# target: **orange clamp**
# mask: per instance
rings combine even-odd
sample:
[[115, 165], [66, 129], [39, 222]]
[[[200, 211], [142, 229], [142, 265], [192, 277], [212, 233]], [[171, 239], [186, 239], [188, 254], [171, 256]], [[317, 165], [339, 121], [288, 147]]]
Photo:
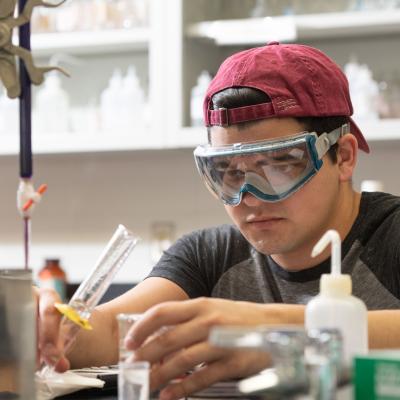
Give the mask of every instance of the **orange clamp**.
[[[36, 192], [37, 193], [41, 195], [45, 193], [48, 187], [47, 184], [41, 184]], [[29, 199], [23, 206], [22, 209], [24, 212], [26, 211], [33, 205], [34, 201], [33, 199]]]

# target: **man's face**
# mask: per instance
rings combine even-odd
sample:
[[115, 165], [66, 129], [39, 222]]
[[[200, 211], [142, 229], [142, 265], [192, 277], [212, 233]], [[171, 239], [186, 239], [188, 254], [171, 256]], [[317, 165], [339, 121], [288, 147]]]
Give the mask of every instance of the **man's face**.
[[[340, 188], [338, 166], [332, 163], [326, 154], [323, 159], [323, 166], [315, 176], [299, 190], [284, 200], [272, 203], [263, 201], [248, 193], [244, 193], [240, 204], [234, 207], [225, 205], [226, 211], [248, 241], [259, 251], [265, 254], [296, 254], [301, 251], [307, 249], [317, 241], [328, 228], [335, 226], [335, 218], [336, 210], [340, 206], [339, 195]], [[293, 118], [270, 118], [239, 130], [236, 126], [226, 128], [222, 127], [212, 127], [210, 138], [213, 146], [273, 139], [292, 135], [304, 131], [304, 127]]]

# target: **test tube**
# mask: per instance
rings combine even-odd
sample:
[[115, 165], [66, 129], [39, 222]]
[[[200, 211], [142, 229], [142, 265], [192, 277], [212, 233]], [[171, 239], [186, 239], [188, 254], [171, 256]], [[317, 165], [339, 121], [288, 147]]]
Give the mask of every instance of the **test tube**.
[[[68, 307], [74, 311], [83, 320], [88, 320], [93, 310], [110, 285], [114, 277], [126, 260], [130, 253], [138, 242], [139, 238], [131, 233], [125, 226], [119, 225], [88, 276], [80, 285], [68, 304]], [[68, 352], [75, 340], [80, 328], [80, 326], [65, 316], [62, 319], [60, 327], [61, 337], [65, 354]], [[49, 378], [54, 371], [54, 367], [43, 366], [37, 375], [37, 379]]]
[[[81, 318], [87, 320], [90, 316], [93, 310], [109, 287], [115, 275], [120, 269], [137, 243], [138, 238], [134, 235], [124, 226], [120, 224], [100, 256], [92, 270], [86, 278], [80, 285], [72, 297], [68, 305], [76, 311]], [[75, 339], [80, 327], [69, 319], [64, 316], [61, 323], [61, 330], [65, 353], [69, 350]]]

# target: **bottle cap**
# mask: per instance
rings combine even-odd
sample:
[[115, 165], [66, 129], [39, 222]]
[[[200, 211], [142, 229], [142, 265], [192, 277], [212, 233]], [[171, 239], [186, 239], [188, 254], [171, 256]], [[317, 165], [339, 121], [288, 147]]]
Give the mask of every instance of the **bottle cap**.
[[320, 281], [320, 291], [321, 295], [334, 296], [342, 296], [351, 295], [352, 289], [352, 283], [350, 275], [346, 274], [322, 274]]
[[45, 261], [45, 263], [59, 263], [60, 261], [60, 259], [58, 258], [46, 258]]

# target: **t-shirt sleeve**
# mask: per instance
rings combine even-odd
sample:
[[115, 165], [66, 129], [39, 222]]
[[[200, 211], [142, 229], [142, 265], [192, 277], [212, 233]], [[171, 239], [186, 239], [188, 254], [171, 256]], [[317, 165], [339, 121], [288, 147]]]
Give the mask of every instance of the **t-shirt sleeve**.
[[363, 262], [368, 265], [375, 275], [386, 288], [395, 296], [400, 300], [400, 250], [399, 246], [400, 238], [400, 198], [391, 195], [381, 193], [378, 197], [378, 194], [368, 193], [370, 198], [367, 211], [365, 209], [364, 222], [367, 226], [365, 238], [366, 238], [365, 249], [360, 257]]
[[232, 258], [238, 248], [237, 243], [241, 240], [237, 230], [233, 227], [229, 225], [205, 229], [193, 232], [182, 237], [178, 240], [166, 251], [163, 254], [148, 276], [149, 277], [160, 277], [165, 278], [175, 283], [179, 286], [187, 293], [190, 298], [194, 298], [204, 296], [209, 297], [218, 280], [223, 273], [231, 264]]

